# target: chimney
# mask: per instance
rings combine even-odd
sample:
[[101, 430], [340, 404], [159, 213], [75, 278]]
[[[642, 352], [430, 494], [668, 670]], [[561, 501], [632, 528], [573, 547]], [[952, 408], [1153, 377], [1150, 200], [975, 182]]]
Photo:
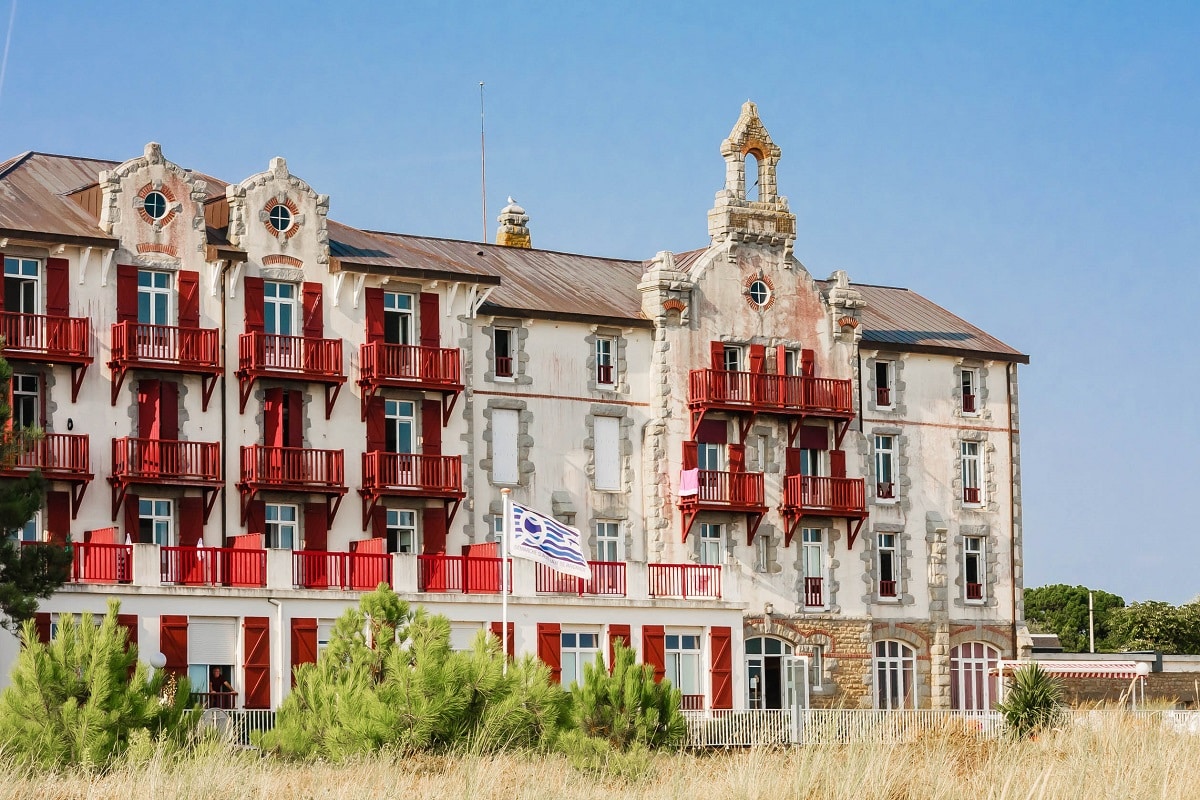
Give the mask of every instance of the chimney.
[[507, 198], [508, 203], [502, 211], [497, 219], [500, 224], [496, 237], [496, 244], [512, 247], [531, 249], [531, 236], [527, 225], [529, 218], [524, 209], [517, 204], [511, 196]]

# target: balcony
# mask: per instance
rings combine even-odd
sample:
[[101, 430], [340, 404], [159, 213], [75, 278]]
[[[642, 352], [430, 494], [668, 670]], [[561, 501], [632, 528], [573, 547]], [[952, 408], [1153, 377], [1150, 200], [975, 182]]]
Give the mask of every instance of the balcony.
[[360, 378], [358, 382], [362, 389], [362, 417], [365, 421], [368, 405], [380, 388], [388, 387], [441, 392], [443, 396], [443, 425], [447, 422], [457, 397], [463, 389], [461, 370], [461, 355], [459, 349], [369, 342], [360, 346]]
[[[418, 556], [418, 590], [424, 592], [478, 594], [498, 594], [501, 589], [501, 558], [434, 554]], [[508, 590], [512, 593], [512, 564], [510, 559], [508, 563]]]
[[366, 529], [377, 502], [381, 497], [390, 496], [445, 499], [448, 506], [447, 525], [452, 520], [465, 493], [462, 488], [461, 456], [426, 455], [372, 451], [362, 454], [362, 486], [359, 491], [363, 499], [362, 528]]
[[188, 328], [127, 322], [113, 324], [111, 331], [111, 359], [108, 364], [113, 373], [111, 403], [115, 404], [127, 372], [131, 369], [149, 369], [202, 375], [202, 410], [206, 410], [221, 370], [219, 330], [215, 329]]
[[0, 311], [0, 336], [3, 340], [3, 357], [9, 361], [29, 361], [70, 364], [72, 369], [72, 403], [76, 400], [86, 369], [93, 361], [90, 344], [90, 320], [86, 318], [63, 317]]
[[15, 459], [0, 465], [0, 477], [21, 477], [39, 470], [47, 480], [67, 481], [72, 483], [72, 517], [76, 515], [83, 495], [94, 476], [90, 469], [90, 437], [86, 434], [69, 434], [47, 433], [35, 438], [18, 431], [15, 435], [18, 445]]
[[512, 378], [514, 375], [514, 362], [512, 356], [496, 356], [494, 362], [494, 373], [496, 378]]
[[966, 599], [969, 601], [983, 601], [983, 587], [982, 583], [967, 582], [966, 587]]
[[684, 487], [687, 471], [681, 474], [681, 490], [679, 505], [683, 514], [683, 528], [682, 537], [685, 542], [697, 515], [703, 511], [746, 513], [748, 522], [748, 543], [752, 544], [759, 523], [766, 510], [763, 473], [729, 472], [706, 470], [696, 470], [696, 487]]
[[655, 598], [697, 599], [721, 599], [721, 567], [717, 565], [677, 564], [648, 564], [649, 596]]
[[[71, 543], [72, 564], [68, 580], [73, 583], [116, 584], [130, 584], [133, 579], [133, 545], [106, 543]], [[59, 547], [63, 546], [44, 542], [26, 541], [21, 546], [42, 547]]]
[[344, 451], [338, 450], [252, 445], [241, 447], [239, 490], [242, 494], [242, 524], [245, 524], [246, 505], [261, 491], [290, 491], [325, 494], [330, 502], [329, 521], [333, 520], [343, 495], [347, 492], [344, 470]]
[[823, 578], [819, 577], [804, 577], [804, 603], [805, 607], [814, 608], [822, 608], [825, 604], [823, 594]]
[[330, 417], [337, 395], [346, 379], [343, 366], [343, 340], [271, 334], [252, 332], [239, 335], [239, 365], [238, 370], [240, 411], [244, 413], [255, 379], [268, 378], [323, 383], [326, 390], [326, 420]]
[[981, 505], [981, 491], [979, 487], [963, 487], [963, 503], [971, 505]]
[[588, 580], [565, 574], [539, 563], [535, 564], [535, 592], [543, 594], [552, 594], [586, 596], [609, 596], [622, 597], [626, 596], [626, 564], [622, 562], [588, 562], [593, 576]]
[[199, 586], [266, 587], [266, 551], [262, 549], [233, 548], [185, 547], [162, 546], [160, 550], [160, 578], [163, 583], [185, 586]]
[[112, 515], [115, 519], [129, 485], [139, 484], [202, 487], [205, 491], [205, 522], [207, 520], [216, 497], [216, 489], [222, 485], [220, 444], [216, 442], [183, 441], [133, 437], [121, 437], [112, 440], [112, 474], [109, 479], [113, 493]]
[[392, 586], [392, 556], [384, 553], [335, 552], [313, 551], [295, 551], [293, 555], [293, 582], [296, 587], [308, 589], [337, 589], [357, 591], [372, 591], [381, 583]]
[[784, 502], [780, 509], [787, 523], [785, 546], [789, 545], [796, 527], [804, 516], [840, 517], [857, 521], [857, 525], [850, 530], [847, 544], [851, 548], [864, 519], [867, 515], [865, 499], [865, 480], [860, 478], [841, 478], [795, 475], [790, 475], [785, 478]]
[[707, 411], [720, 410], [744, 413], [747, 417], [741, 422], [743, 442], [757, 414], [791, 415], [798, 419], [788, 422], [792, 439], [803, 417], [831, 418], [839, 421], [836, 447], [840, 447], [841, 438], [854, 415], [852, 382], [847, 379], [822, 378], [754, 372], [742, 372], [708, 369], [691, 370], [689, 382], [689, 406], [692, 416], [692, 439]]
[[880, 598], [895, 598], [897, 595], [897, 588], [896, 581], [892, 580], [880, 580], [878, 590]]

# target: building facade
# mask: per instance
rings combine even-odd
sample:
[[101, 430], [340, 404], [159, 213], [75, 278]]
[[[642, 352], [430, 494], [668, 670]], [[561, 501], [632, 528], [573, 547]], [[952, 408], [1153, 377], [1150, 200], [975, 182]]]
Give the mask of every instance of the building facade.
[[[538, 654], [568, 684], [619, 638], [681, 687], [688, 708], [785, 707], [807, 693], [815, 706], [980, 708], [994, 699], [989, 670], [1021, 649], [1021, 517], [1017, 368], [1027, 357], [912, 291], [851, 283], [845, 272], [816, 280], [795, 256], [796, 220], [775, 185], [779, 151], [749, 102], [722, 147], [726, 180], [709, 215], [710, 245], [641, 262], [533, 250], [526, 211], [509, 201], [494, 245], [359, 230], [328, 219], [329, 202], [280, 160], [240, 183], [227, 183], [168, 162], [156, 144], [123, 164], [29, 152], [0, 166], [0, 245], [5, 267], [0, 333], [12, 367], [13, 425], [46, 431], [4, 475], [40, 469], [51, 482], [44, 509], [17, 537], [31, 545], [73, 543], [74, 579], [41, 607], [39, 631], [51, 637], [57, 615], [102, 610], [113, 595], [142, 654], [158, 653], [202, 690], [219, 666], [245, 708], [275, 708], [289, 690], [291, 666], [317, 657], [334, 618], [380, 581], [452, 621], [456, 647], [499, 625], [501, 491], [580, 529], [593, 563], [592, 580], [567, 579], [522, 560], [511, 563], [510, 642], [514, 652]], [[0, 633], [0, 665], [10, 664], [18, 645]]]

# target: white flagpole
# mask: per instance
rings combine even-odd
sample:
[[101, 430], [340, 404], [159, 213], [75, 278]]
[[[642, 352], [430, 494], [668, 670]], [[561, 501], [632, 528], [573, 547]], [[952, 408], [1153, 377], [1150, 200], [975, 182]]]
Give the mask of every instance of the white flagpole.
[[501, 635], [503, 664], [502, 673], [506, 675], [507, 671], [508, 651], [508, 597], [509, 587], [508, 558], [509, 540], [511, 533], [512, 516], [511, 501], [511, 488], [502, 489], [504, 514], [501, 538], [501, 562], [500, 567], [501, 579], [502, 615], [501, 625], [502, 631]]

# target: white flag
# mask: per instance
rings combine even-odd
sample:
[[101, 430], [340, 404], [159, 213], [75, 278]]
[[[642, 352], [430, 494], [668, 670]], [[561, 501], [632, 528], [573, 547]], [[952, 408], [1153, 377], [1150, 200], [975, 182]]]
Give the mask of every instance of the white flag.
[[581, 532], [513, 501], [510, 505], [512, 518], [508, 521], [511, 534], [511, 554], [538, 562], [558, 571], [587, 580], [591, 580], [591, 568], [582, 550]]

